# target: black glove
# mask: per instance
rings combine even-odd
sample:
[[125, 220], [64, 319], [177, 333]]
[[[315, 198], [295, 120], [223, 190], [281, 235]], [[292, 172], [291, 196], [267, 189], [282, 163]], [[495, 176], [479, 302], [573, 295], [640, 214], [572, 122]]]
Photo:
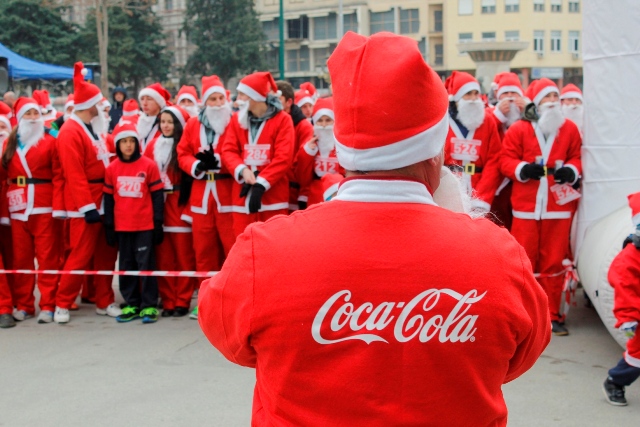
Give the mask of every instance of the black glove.
[[153, 237], [153, 244], [155, 245], [159, 245], [163, 242], [164, 238], [164, 234], [162, 222], [154, 222]]
[[574, 181], [576, 177], [575, 173], [573, 169], [569, 167], [561, 167], [554, 172], [554, 179], [556, 183], [569, 183]]
[[115, 247], [117, 242], [117, 236], [115, 230], [113, 226], [105, 226], [105, 230], [106, 240], [107, 244], [112, 247]]
[[251, 195], [249, 201], [249, 213], [257, 213], [261, 207], [261, 200], [266, 189], [263, 185], [257, 183], [252, 186], [252, 190]]
[[84, 213], [84, 218], [86, 223], [90, 224], [97, 223], [101, 222], [101, 218], [100, 213], [95, 208]]
[[220, 168], [219, 162], [211, 149], [205, 150], [207, 151], [200, 152], [195, 155], [196, 159], [200, 160], [200, 163], [197, 168], [199, 168], [203, 171], [208, 170], [215, 170]]
[[241, 189], [241, 191], [239, 197], [241, 198], [246, 197], [252, 187], [252, 185], [251, 184], [243, 183]]
[[530, 179], [539, 180], [545, 175], [544, 166], [533, 163], [530, 163], [523, 166], [520, 172], [520, 178], [523, 180]]
[[298, 202], [298, 206], [300, 210], [305, 210], [307, 208], [308, 204], [308, 202], [299, 200]]

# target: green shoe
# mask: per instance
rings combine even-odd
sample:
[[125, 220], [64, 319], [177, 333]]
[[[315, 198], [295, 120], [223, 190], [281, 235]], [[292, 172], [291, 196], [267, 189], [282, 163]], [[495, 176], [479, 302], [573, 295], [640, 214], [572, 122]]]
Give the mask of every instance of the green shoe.
[[128, 322], [129, 322], [136, 319], [140, 317], [140, 311], [138, 307], [130, 306], [126, 306], [122, 309], [122, 313], [118, 316], [116, 317], [116, 321], [121, 323]]
[[158, 315], [159, 313], [157, 309], [153, 307], [147, 307], [140, 312], [140, 317], [142, 317], [142, 323], [155, 323], [158, 319]]
[[188, 318], [196, 320], [198, 319], [198, 306], [196, 306], [192, 311]]

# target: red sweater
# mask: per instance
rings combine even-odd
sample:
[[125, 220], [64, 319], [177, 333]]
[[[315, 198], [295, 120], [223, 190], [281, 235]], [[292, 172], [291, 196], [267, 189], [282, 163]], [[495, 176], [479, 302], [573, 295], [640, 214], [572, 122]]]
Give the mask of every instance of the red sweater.
[[616, 327], [620, 327], [623, 323], [627, 322], [636, 321], [640, 322], [640, 250], [636, 249], [633, 244], [628, 244], [614, 259], [610, 267], [608, 274], [608, 280], [611, 286], [615, 288], [614, 297], [614, 314], [617, 320]]

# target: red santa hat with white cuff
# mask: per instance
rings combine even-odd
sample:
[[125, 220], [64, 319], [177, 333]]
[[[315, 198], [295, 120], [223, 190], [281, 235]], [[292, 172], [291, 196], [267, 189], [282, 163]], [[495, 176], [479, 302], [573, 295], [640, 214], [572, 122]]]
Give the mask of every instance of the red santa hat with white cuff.
[[167, 111], [171, 112], [178, 120], [183, 128], [183, 130], [185, 126], [190, 117], [189, 113], [184, 109], [181, 107], [177, 105], [169, 105], [162, 110], [162, 112]]
[[126, 117], [136, 116], [139, 115], [140, 110], [137, 101], [133, 99], [129, 99], [124, 102], [123, 107], [123, 116]]
[[628, 202], [630, 207], [632, 211], [632, 219], [633, 225], [637, 227], [640, 223], [640, 192], [628, 195]]
[[0, 101], [0, 121], [6, 124], [9, 129], [12, 129], [12, 126], [10, 120], [11, 109], [8, 105], [3, 102]]
[[237, 91], [242, 92], [253, 100], [259, 102], [265, 102], [268, 94], [278, 94], [279, 92], [273, 76], [268, 72], [255, 72], [241, 79], [237, 87]]
[[554, 82], [547, 78], [540, 78], [542, 79], [532, 81], [529, 86], [526, 93], [528, 98], [532, 100], [536, 107], [537, 107], [542, 99], [550, 93], [555, 92], [559, 94], [558, 88]]
[[138, 96], [139, 101], [141, 102], [143, 96], [149, 96], [158, 104], [161, 109], [166, 107], [168, 102], [171, 97], [170, 93], [158, 82], [152, 84], [141, 90]]
[[16, 113], [16, 118], [19, 123], [25, 113], [31, 109], [35, 109], [41, 114], [40, 105], [32, 98], [23, 97], [19, 97], [14, 104], [14, 109]]
[[318, 98], [317, 90], [313, 84], [309, 82], [305, 82], [300, 85], [300, 89], [294, 93], [294, 102], [299, 108], [308, 103], [314, 105]]
[[64, 106], [64, 110], [66, 111], [66, 109], [70, 107], [74, 107], [74, 96], [73, 94], [69, 94], [67, 97], [67, 99]]
[[457, 102], [466, 94], [474, 90], [481, 92], [480, 86], [477, 80], [469, 73], [458, 71], [453, 71], [451, 75], [446, 79], [444, 84], [449, 94], [449, 100]]
[[496, 93], [496, 97], [499, 98], [503, 94], [507, 92], [513, 92], [517, 93], [521, 96], [523, 96], [523, 90], [520, 81], [518, 77], [515, 73], [507, 72], [509, 73], [502, 73], [501, 78], [499, 79]]
[[51, 103], [49, 94], [47, 90], [34, 90], [32, 96], [32, 98], [37, 102], [40, 107], [41, 112], [50, 111], [54, 108]]
[[[339, 162], [346, 170], [357, 171], [389, 170], [403, 167], [438, 156], [442, 151], [449, 127], [447, 93], [438, 75], [426, 63], [414, 39], [385, 32], [377, 33], [369, 38], [349, 31], [343, 38], [328, 61], [334, 95], [334, 101], [336, 149]], [[406, 113], [406, 99], [413, 99], [412, 115]]]
[[131, 122], [126, 121], [118, 123], [114, 129], [113, 134], [114, 142], [117, 146], [118, 141], [124, 138], [129, 137], [133, 137], [140, 141], [140, 137], [137, 131], [136, 125]]
[[312, 119], [314, 123], [318, 121], [322, 116], [327, 116], [334, 120], [335, 120], [334, 110], [333, 105], [333, 98], [319, 98], [315, 104], [312, 115]]
[[583, 98], [581, 90], [576, 86], [572, 84], [569, 84], [564, 86], [560, 94], [560, 99], [562, 100], [567, 99], [571, 99], [575, 98], [581, 100], [579, 101], [583, 101]]
[[180, 89], [177, 94], [176, 101], [179, 104], [182, 100], [187, 99], [193, 102], [194, 104], [199, 105], [198, 96], [195, 87], [191, 86], [183, 85]]
[[88, 74], [88, 70], [84, 67], [82, 62], [78, 62], [74, 64], [74, 75], [73, 79], [74, 83], [74, 108], [78, 111], [86, 110], [99, 103], [104, 98], [99, 88], [95, 85], [86, 81], [84, 77]]
[[[218, 93], [222, 94], [226, 99], [227, 95], [227, 92], [220, 78], [216, 75], [212, 75], [210, 76], [203, 76], [201, 80], [202, 86], [202, 103], [205, 104], [208, 98], [214, 93]], [[244, 92], [245, 94], [249, 95], [248, 93]]]

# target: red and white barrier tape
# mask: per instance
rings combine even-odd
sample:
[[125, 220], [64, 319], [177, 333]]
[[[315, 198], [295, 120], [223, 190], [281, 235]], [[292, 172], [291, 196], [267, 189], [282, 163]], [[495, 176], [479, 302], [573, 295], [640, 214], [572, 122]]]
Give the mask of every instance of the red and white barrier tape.
[[146, 276], [169, 277], [188, 277], [207, 278], [217, 274], [217, 271], [202, 272], [192, 271], [121, 271], [99, 270], [41, 270], [19, 269], [0, 269], [0, 274], [37, 274], [60, 275], [88, 275], [111, 276]]

